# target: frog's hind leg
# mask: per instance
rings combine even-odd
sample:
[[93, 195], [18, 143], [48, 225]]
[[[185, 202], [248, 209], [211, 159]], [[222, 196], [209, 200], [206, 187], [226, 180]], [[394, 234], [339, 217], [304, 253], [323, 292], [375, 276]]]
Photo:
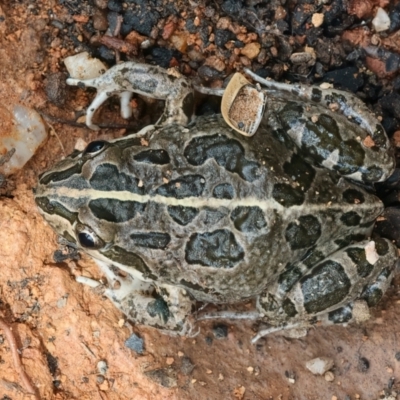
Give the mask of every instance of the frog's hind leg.
[[322, 89], [316, 86], [309, 86], [298, 84], [292, 85], [265, 80], [246, 69], [245, 72], [263, 86], [267, 95], [266, 119], [273, 128], [290, 137], [304, 157], [313, 161], [316, 165], [335, 171], [349, 179], [366, 183], [384, 181], [393, 173], [395, 165], [394, 153], [384, 129], [379, 121], [360, 99], [349, 93], [334, 89]]
[[320, 262], [306, 274], [300, 278], [289, 288], [288, 283], [281, 280], [280, 285], [285, 284], [287, 292], [284, 298], [279, 299], [279, 289], [274, 292], [266, 291], [259, 296], [257, 306], [259, 310], [274, 326], [265, 330], [261, 330], [253, 340], [254, 341], [270, 333], [281, 330], [309, 327], [318, 321], [324, 324], [346, 324], [352, 321], [358, 321], [362, 319], [355, 313], [360, 311], [360, 301], [364, 301], [369, 307], [377, 304], [389, 286], [393, 275], [395, 263], [398, 258], [397, 249], [391, 242], [385, 239], [378, 238], [374, 240], [367, 240], [346, 247], [335, 252]]

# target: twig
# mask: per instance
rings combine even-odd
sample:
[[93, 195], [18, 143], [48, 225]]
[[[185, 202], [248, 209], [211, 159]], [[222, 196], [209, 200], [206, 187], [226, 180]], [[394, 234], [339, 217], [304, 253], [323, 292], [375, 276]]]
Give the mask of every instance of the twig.
[[[78, 127], [87, 128], [87, 125], [84, 123], [80, 123], [73, 120], [69, 120], [50, 115], [38, 109], [34, 109], [47, 121], [49, 121], [53, 123], [58, 123], [65, 124], [71, 126]], [[135, 122], [134, 123], [122, 124], [109, 124], [101, 123], [97, 124], [100, 128], [111, 129], [138, 129], [138, 124], [139, 123]]]
[[32, 384], [26, 372], [25, 371], [21, 362], [16, 341], [12, 331], [5, 321], [0, 317], [0, 329], [2, 329], [9, 344], [13, 360], [14, 366], [21, 379], [23, 386], [28, 393], [34, 395], [35, 400], [41, 400], [36, 388]]

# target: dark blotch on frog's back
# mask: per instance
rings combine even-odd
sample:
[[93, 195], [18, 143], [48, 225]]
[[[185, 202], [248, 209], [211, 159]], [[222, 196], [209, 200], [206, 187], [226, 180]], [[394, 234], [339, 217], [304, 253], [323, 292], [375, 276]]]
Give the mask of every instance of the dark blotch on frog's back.
[[359, 170], [364, 165], [365, 152], [360, 143], [353, 139], [344, 140], [341, 136], [339, 127], [337, 122], [333, 116], [326, 113], [318, 114], [318, 118], [317, 122], [313, 122], [307, 115], [303, 106], [297, 103], [288, 102], [285, 106], [279, 113], [279, 118], [283, 127], [288, 131], [292, 129], [297, 131], [301, 130], [301, 151], [307, 157], [312, 157], [315, 161], [321, 165], [335, 151], [339, 152], [337, 162], [333, 168], [344, 175], [350, 174]]
[[143, 80], [137, 79], [139, 80], [135, 80], [135, 88], [138, 90], [142, 91], [142, 92], [151, 94], [155, 93], [158, 83], [156, 79], [154, 79], [148, 78], [150, 79]]
[[304, 160], [304, 158], [297, 154], [293, 154], [289, 162], [285, 162], [283, 166], [284, 171], [289, 177], [297, 182], [304, 191], [307, 191], [310, 187], [315, 177], [315, 169], [309, 164]]
[[138, 153], [133, 157], [135, 161], [140, 162], [151, 164], [162, 165], [168, 164], [170, 162], [170, 158], [167, 151], [160, 149], [161, 150], [157, 150], [149, 149], [151, 150], [146, 150], [139, 153]]
[[225, 229], [220, 229], [212, 232], [196, 233], [191, 236], [186, 246], [185, 253], [185, 259], [190, 264], [198, 264], [204, 266], [218, 268], [232, 268], [244, 258], [244, 251], [236, 239], [233, 233]]
[[282, 293], [288, 293], [295, 284], [296, 284], [303, 274], [299, 267], [298, 267], [294, 265], [287, 266], [287, 267], [283, 273], [281, 273], [278, 279], [279, 285], [279, 290], [282, 290]]
[[334, 241], [335, 244], [340, 248], [346, 247], [352, 243], [356, 243], [361, 241], [365, 239], [366, 237], [366, 235], [365, 234], [361, 234], [357, 233], [359, 234], [352, 234], [341, 238]]
[[377, 252], [379, 256], [383, 256], [387, 254], [389, 251], [389, 246], [386, 240], [385, 240], [380, 237], [375, 237], [377, 238], [374, 238], [375, 243], [375, 247]]
[[357, 226], [359, 225], [361, 220], [361, 216], [359, 215], [354, 211], [350, 211], [341, 215], [340, 220], [347, 226]]
[[311, 99], [313, 102], [319, 103], [322, 99], [322, 92], [321, 90], [317, 88], [313, 88], [312, 90]]
[[156, 194], [161, 195], [167, 197], [171, 197], [179, 199], [190, 197], [198, 197], [202, 195], [205, 185], [205, 180], [203, 176], [199, 175], [184, 175], [177, 179], [171, 181], [166, 184], [159, 186], [155, 192]]
[[387, 148], [387, 142], [388, 144], [386, 132], [382, 126], [383, 125], [378, 124], [375, 126], [375, 130], [372, 135], [372, 139], [376, 146], [377, 146], [384, 149]]
[[208, 159], [213, 158], [217, 163], [217, 164], [231, 172], [237, 173], [241, 178], [247, 181], [252, 182], [259, 178], [258, 173], [259, 164], [250, 160], [246, 159], [244, 148], [238, 140], [228, 138], [226, 135], [220, 135], [202, 136], [196, 137], [189, 142], [184, 151], [184, 155], [190, 164], [197, 166], [204, 164]]
[[130, 234], [130, 239], [133, 245], [140, 247], [143, 247], [153, 249], [164, 249], [169, 243], [171, 239], [170, 235], [168, 233], [158, 232], [148, 232], [144, 233], [134, 233]]
[[358, 275], [364, 278], [370, 275], [373, 269], [373, 265], [368, 262], [366, 258], [366, 252], [364, 248], [354, 247], [350, 247], [345, 250], [345, 251], [349, 257], [353, 262], [356, 266]]
[[213, 190], [213, 197], [220, 199], [233, 199], [235, 195], [235, 193], [234, 189], [232, 185], [228, 183], [221, 183], [223, 184], [216, 185]]
[[[191, 92], [185, 96], [185, 97], [182, 102], [182, 109], [184, 113], [188, 119], [189, 122], [194, 113], [194, 94]], [[186, 82], [182, 82], [182, 86], [186, 86]]]
[[294, 188], [289, 184], [283, 183], [275, 184], [272, 193], [272, 197], [279, 203], [285, 207], [288, 207], [296, 205], [301, 205], [304, 201], [304, 194], [300, 186]]
[[382, 283], [388, 280], [392, 274], [392, 268], [384, 268], [378, 276], [375, 281], [375, 282], [365, 287], [360, 297], [367, 302], [368, 306], [372, 307], [376, 306], [381, 299], [383, 295], [382, 287]]
[[294, 318], [297, 314], [299, 312], [297, 312], [295, 304], [288, 298], [285, 298], [282, 303], [282, 307], [285, 313], [288, 318]]
[[56, 201], [51, 201], [46, 197], [36, 197], [35, 200], [36, 204], [48, 214], [52, 215], [56, 215], [60, 216], [68, 221], [72, 226], [77, 220], [78, 216], [78, 212], [73, 212], [64, 207], [62, 204]]
[[328, 318], [331, 322], [336, 324], [345, 323], [351, 320], [353, 316], [352, 313], [352, 309], [350, 305], [346, 305], [346, 306], [340, 308], [332, 311], [328, 313]]
[[93, 189], [105, 191], [127, 191], [138, 194], [144, 194], [144, 188], [139, 186], [139, 179], [136, 178], [119, 171], [116, 165], [104, 163], [96, 167], [96, 168], [89, 180], [90, 184]]
[[78, 177], [81, 174], [82, 170], [83, 163], [81, 162], [77, 162], [76, 164], [69, 168], [61, 171], [57, 171], [46, 174], [45, 176], [41, 175], [39, 177], [40, 184], [47, 185], [51, 182], [56, 182], [65, 181], [70, 178], [74, 175], [77, 174]]
[[343, 192], [342, 196], [344, 201], [350, 204], [361, 204], [365, 202], [365, 197], [363, 193], [356, 189], [348, 189]]
[[295, 250], [307, 248], [313, 246], [321, 236], [321, 226], [317, 218], [311, 215], [306, 215], [298, 218], [296, 222], [289, 223], [286, 229], [285, 237], [290, 246], [292, 250]]
[[379, 181], [382, 176], [384, 172], [381, 168], [375, 165], [371, 165], [366, 171], [362, 173], [362, 177], [363, 181], [368, 182], [375, 182]]
[[168, 205], [167, 210], [169, 214], [174, 221], [180, 225], [184, 226], [188, 224], [199, 214], [199, 210], [195, 208], [191, 207], [177, 206], [169, 206]]
[[113, 261], [133, 268], [143, 274], [144, 278], [148, 278], [157, 281], [158, 277], [152, 273], [150, 269], [142, 259], [141, 257], [118, 246], [113, 246], [105, 251], [100, 251], [104, 256]]
[[312, 270], [312, 274], [306, 276], [300, 280], [304, 301], [304, 306], [308, 314], [314, 314], [328, 309], [344, 300], [349, 293], [351, 288], [351, 283], [343, 267], [338, 263], [332, 260], [328, 260], [323, 262]]
[[118, 223], [126, 222], [135, 217], [138, 213], [142, 213], [144, 210], [146, 205], [143, 203], [132, 201], [123, 201], [115, 199], [102, 198], [89, 201], [89, 208], [95, 217], [99, 219], [111, 222]]
[[262, 210], [258, 207], [254, 206], [252, 207], [244, 206], [240, 206], [235, 208], [232, 212], [230, 217], [234, 224], [236, 229], [240, 231], [250, 233], [254, 233], [259, 231], [267, 226]]

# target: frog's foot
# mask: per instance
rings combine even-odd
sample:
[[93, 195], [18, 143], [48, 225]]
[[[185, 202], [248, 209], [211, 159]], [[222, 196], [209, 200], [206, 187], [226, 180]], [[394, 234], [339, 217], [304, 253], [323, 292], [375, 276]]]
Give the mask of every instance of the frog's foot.
[[165, 125], [175, 123], [186, 126], [190, 121], [194, 112], [194, 98], [192, 85], [185, 77], [176, 72], [168, 71], [160, 67], [156, 66], [131, 62], [126, 62], [118, 65], [111, 68], [102, 75], [93, 79], [82, 80], [71, 78], [67, 78], [67, 84], [75, 86], [86, 87], [92, 87], [97, 89], [97, 95], [88, 108], [87, 112], [86, 123], [89, 128], [94, 129], [99, 129], [92, 121], [93, 116], [97, 109], [112, 95], [120, 96], [121, 111], [122, 118], [129, 118], [132, 113], [130, 105], [131, 93], [135, 93], [156, 99], [165, 100], [165, 110], [157, 125]]
[[[121, 276], [117, 270], [98, 260], [95, 260], [107, 278], [108, 284], [102, 291], [114, 304], [118, 308], [126, 315], [128, 319], [138, 324], [154, 327], [164, 331], [169, 334], [173, 334], [194, 336], [194, 322], [190, 316], [192, 309], [192, 301], [186, 291], [177, 287], [168, 285], [158, 285], [157, 287], [151, 282], [147, 282], [131, 275]], [[89, 278], [79, 276], [76, 280], [95, 288], [98, 287], [99, 283]]]

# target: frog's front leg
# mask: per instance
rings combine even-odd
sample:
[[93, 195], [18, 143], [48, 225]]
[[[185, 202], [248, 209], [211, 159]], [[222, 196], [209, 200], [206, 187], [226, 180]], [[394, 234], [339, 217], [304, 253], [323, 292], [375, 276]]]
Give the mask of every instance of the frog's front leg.
[[305, 275], [301, 274], [302, 269], [301, 265], [295, 265], [289, 270], [284, 272], [273, 287], [269, 288], [258, 297], [257, 307], [260, 312], [273, 327], [260, 331], [252, 341], [257, 341], [261, 337], [276, 331], [288, 329], [308, 327], [319, 321], [323, 324], [346, 324], [358, 318], [353, 314], [354, 301], [363, 300], [370, 306], [375, 306], [389, 287], [397, 258], [397, 248], [388, 240], [379, 238], [373, 241], [366, 240], [362, 242], [348, 246], [335, 252], [317, 264]]
[[133, 322], [142, 325], [151, 326], [164, 331], [169, 334], [190, 335], [193, 331], [193, 325], [190, 317], [193, 303], [188, 293], [183, 289], [173, 286], [165, 284], [158, 284], [157, 286], [152, 282], [147, 282], [136, 277], [130, 274], [123, 276], [117, 275], [108, 265], [101, 261], [95, 260], [107, 278], [108, 282], [108, 287], [104, 290], [104, 294]]
[[194, 98], [192, 85], [186, 78], [175, 71], [166, 70], [161, 67], [131, 62], [125, 62], [111, 68], [102, 75], [93, 79], [82, 80], [71, 78], [67, 78], [67, 84], [82, 87], [93, 87], [97, 89], [97, 95], [88, 108], [86, 123], [91, 129], [100, 129], [96, 125], [92, 123], [92, 118], [96, 110], [112, 95], [119, 95], [121, 104], [121, 114], [123, 118], [128, 118], [132, 112], [129, 103], [133, 92], [152, 98], [166, 101], [164, 113], [157, 123], [159, 125], [163, 125], [175, 123], [186, 126], [191, 120], [194, 110]]

